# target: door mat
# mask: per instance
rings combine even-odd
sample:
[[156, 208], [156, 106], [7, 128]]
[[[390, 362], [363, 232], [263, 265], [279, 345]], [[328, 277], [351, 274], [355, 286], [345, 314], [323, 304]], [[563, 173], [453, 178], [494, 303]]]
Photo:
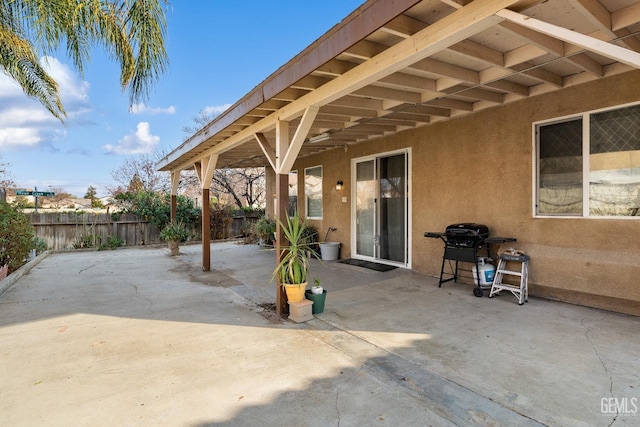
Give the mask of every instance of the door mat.
[[343, 259], [338, 261], [339, 263], [343, 263], [345, 264], [358, 266], [382, 272], [388, 271], [398, 268], [394, 266], [383, 264], [362, 260], [350, 258], [348, 259]]

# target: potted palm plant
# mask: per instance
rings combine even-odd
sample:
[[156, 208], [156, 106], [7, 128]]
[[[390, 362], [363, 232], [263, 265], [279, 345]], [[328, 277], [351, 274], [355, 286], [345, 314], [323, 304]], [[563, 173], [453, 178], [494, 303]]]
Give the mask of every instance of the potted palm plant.
[[181, 221], [172, 221], [161, 230], [160, 234], [160, 238], [164, 241], [168, 242], [168, 246], [170, 250], [172, 256], [179, 255], [179, 243], [186, 240], [189, 236], [188, 231], [184, 225]]
[[277, 277], [280, 283], [284, 288], [289, 302], [299, 302], [304, 300], [304, 294], [307, 283], [307, 278], [309, 258], [310, 254], [317, 258], [316, 252], [312, 250], [309, 237], [305, 230], [307, 226], [306, 221], [301, 219], [297, 213], [292, 217], [287, 216], [286, 221], [286, 226], [282, 221], [278, 221], [289, 244], [285, 246], [281, 246], [281, 242], [277, 242], [281, 254], [279, 262], [273, 272], [272, 279]]

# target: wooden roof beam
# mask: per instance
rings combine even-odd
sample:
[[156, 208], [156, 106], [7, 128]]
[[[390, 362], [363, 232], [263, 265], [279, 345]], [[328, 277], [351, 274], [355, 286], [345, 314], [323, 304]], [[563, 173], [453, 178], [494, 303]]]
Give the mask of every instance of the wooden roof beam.
[[471, 84], [478, 84], [480, 80], [478, 72], [451, 64], [430, 58], [426, 58], [409, 66], [410, 69], [416, 70], [447, 77]]
[[354, 63], [333, 59], [324, 64], [317, 68], [314, 72], [317, 73], [324, 74], [336, 77], [341, 76], [359, 65]]
[[491, 65], [503, 67], [505, 63], [504, 54], [499, 51], [469, 40], [465, 40], [449, 47], [448, 49], [458, 53], [481, 61]]
[[529, 88], [523, 85], [503, 79], [488, 83], [485, 86], [505, 92], [515, 94], [524, 97], [529, 97]]
[[331, 80], [330, 78], [311, 75], [309, 75], [304, 77], [292, 85], [291, 88], [307, 90], [308, 91], [316, 89]]
[[405, 103], [420, 103], [420, 93], [392, 89], [371, 85], [354, 91], [353, 95], [383, 100], [393, 100]]
[[630, 26], [636, 24], [640, 22], [640, 4], [637, 3], [632, 5], [628, 6], [616, 11], [611, 14], [611, 28], [614, 32]]
[[476, 100], [481, 100], [491, 102], [497, 104], [502, 104], [504, 101], [504, 94], [488, 90], [475, 87], [468, 88], [464, 87], [456, 87], [449, 91], [451, 95], [459, 98]]
[[558, 88], [563, 87], [563, 78], [560, 76], [554, 73], [529, 63], [525, 63], [512, 66], [511, 68], [516, 71], [533, 78], [541, 82], [550, 84]]
[[367, 60], [382, 52], [388, 48], [388, 46], [366, 40], [362, 40], [346, 50], [343, 55], [345, 55], [360, 59]]
[[378, 84], [382, 83], [387, 86], [398, 89], [412, 89], [422, 91], [427, 90], [436, 91], [437, 83], [435, 80], [404, 73], [398, 72], [383, 78], [378, 81]]
[[551, 24], [505, 9], [497, 13], [497, 15], [510, 21], [520, 25], [560, 39], [572, 44], [580, 46], [587, 50], [601, 55], [636, 68], [640, 68], [640, 54], [625, 48], [595, 39], [586, 35]]
[[332, 102], [331, 105], [361, 109], [383, 110], [383, 101], [379, 99], [364, 99], [360, 96], [354, 96], [350, 94]]
[[498, 25], [504, 30], [513, 35], [523, 39], [528, 43], [556, 56], [566, 56], [566, 50], [564, 42], [553, 37], [516, 24], [508, 21], [504, 21]]
[[351, 119], [348, 121], [355, 121], [361, 118], [373, 118], [377, 117], [377, 111], [373, 110], [357, 108], [344, 107], [332, 104], [328, 104], [322, 107], [322, 111], [332, 114], [343, 115], [348, 117]]
[[400, 15], [383, 26], [380, 30], [406, 39], [417, 33], [427, 27], [427, 24], [423, 22], [410, 17], [406, 15]]
[[438, 107], [449, 108], [447, 109], [466, 111], [470, 112], [474, 111], [473, 104], [472, 102], [465, 101], [448, 98], [442, 98], [438, 99], [434, 99], [429, 101], [424, 102], [425, 105], [430, 105]]
[[432, 116], [447, 117], [451, 117], [451, 110], [447, 108], [438, 107], [426, 105], [417, 105], [409, 107], [403, 110], [398, 110], [401, 112], [414, 113]]
[[640, 41], [633, 36], [629, 37], [631, 33], [626, 27], [633, 24], [633, 21], [637, 19], [638, 9], [638, 5], [626, 7], [617, 11], [612, 14], [597, 0], [570, 0], [571, 4], [586, 18], [599, 28], [605, 36], [603, 40], [608, 41], [622, 37], [621, 43], [626, 46], [635, 51], [640, 51]]

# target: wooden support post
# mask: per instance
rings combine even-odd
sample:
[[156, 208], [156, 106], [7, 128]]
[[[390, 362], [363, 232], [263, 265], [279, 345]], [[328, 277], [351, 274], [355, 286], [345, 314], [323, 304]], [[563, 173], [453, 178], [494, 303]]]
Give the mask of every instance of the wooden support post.
[[210, 271], [210, 233], [210, 192], [209, 188], [204, 188], [202, 191], [202, 265], [203, 271]]
[[170, 217], [172, 222], [175, 222], [177, 218], [177, 195], [175, 194], [171, 194], [171, 212]]
[[178, 188], [180, 181], [180, 171], [171, 171], [171, 207], [170, 218], [173, 222], [177, 220], [177, 194]]
[[[288, 205], [288, 174], [276, 174], [276, 218], [286, 222], [287, 209]], [[280, 317], [289, 313], [289, 309], [285, 292], [280, 282], [279, 278], [277, 278], [276, 312]], [[279, 263], [281, 252], [280, 247], [288, 245], [288, 243], [279, 222], [277, 222], [276, 231], [276, 263]]]

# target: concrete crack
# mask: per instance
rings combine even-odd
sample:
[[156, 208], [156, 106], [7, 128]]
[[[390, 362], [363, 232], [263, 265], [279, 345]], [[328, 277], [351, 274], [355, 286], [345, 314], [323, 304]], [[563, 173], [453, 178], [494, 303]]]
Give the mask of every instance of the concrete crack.
[[339, 408], [339, 391], [340, 393], [339, 387], [336, 391], [335, 407], [337, 416], [337, 423], [338, 427], [340, 426], [341, 422], [341, 416]]
[[[611, 397], [613, 397], [613, 376], [609, 372], [607, 367], [604, 361], [599, 352], [597, 347], [589, 335], [590, 330], [585, 324], [586, 317], [580, 320], [581, 325], [585, 330], [584, 335], [587, 340], [593, 349], [595, 354], [599, 361], [605, 373], [609, 378], [609, 392]], [[611, 427], [617, 420], [620, 413], [616, 407], [616, 413], [608, 427]]]
[[148, 309], [150, 313], [153, 313], [153, 300], [150, 298], [144, 295], [139, 292], [139, 286], [134, 283], [126, 282], [125, 280], [125, 283], [133, 287], [133, 288], [135, 292], [135, 297], [139, 297], [141, 298], [148, 303]]
[[83, 269], [79, 270], [78, 274], [80, 274], [87, 270], [92, 268], [96, 266], [96, 264], [92, 264], [94, 265], [91, 265]]

